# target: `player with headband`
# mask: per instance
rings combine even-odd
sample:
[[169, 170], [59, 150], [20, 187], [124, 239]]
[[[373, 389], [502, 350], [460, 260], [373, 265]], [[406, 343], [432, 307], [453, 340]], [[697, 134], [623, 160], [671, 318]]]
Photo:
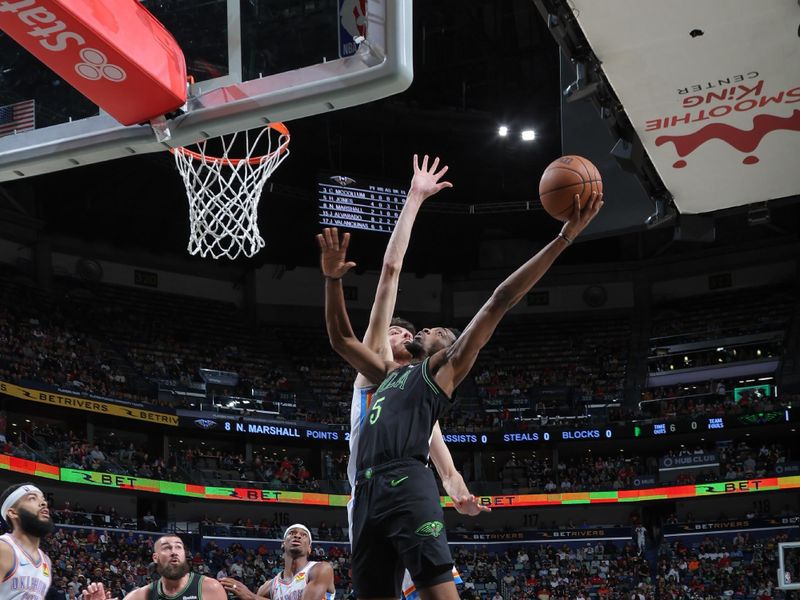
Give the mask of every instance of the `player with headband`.
[[4, 600], [44, 600], [52, 581], [51, 562], [49, 558], [40, 548], [41, 539], [52, 531], [54, 525], [49, 512], [48, 503], [42, 491], [32, 483], [23, 483], [10, 486], [0, 496], [0, 512], [10, 532], [0, 536], [0, 597]]

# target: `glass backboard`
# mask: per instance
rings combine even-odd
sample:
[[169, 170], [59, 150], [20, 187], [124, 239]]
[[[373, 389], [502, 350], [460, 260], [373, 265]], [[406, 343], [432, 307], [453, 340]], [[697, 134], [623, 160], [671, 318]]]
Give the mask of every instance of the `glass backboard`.
[[205, 138], [258, 127], [270, 122], [285, 121], [366, 103], [407, 89], [412, 77], [411, 0], [174, 0], [146, 0], [141, 3], [170, 31], [183, 51], [192, 81], [185, 109], [167, 117], [156, 129], [149, 124], [124, 127], [99, 109], [6, 35], [0, 31], [0, 107], [34, 100], [35, 129], [0, 137], [0, 182], [96, 162], [190, 144]]

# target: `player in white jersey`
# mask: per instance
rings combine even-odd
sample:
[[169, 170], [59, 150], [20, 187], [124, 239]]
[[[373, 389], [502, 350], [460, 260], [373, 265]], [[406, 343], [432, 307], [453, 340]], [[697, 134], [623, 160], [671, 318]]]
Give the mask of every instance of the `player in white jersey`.
[[1, 514], [10, 531], [0, 537], [0, 600], [43, 600], [52, 582], [51, 561], [39, 547], [41, 538], [52, 531], [53, 525], [46, 498], [41, 490], [30, 482], [9, 486], [0, 497]]
[[273, 578], [266, 581], [255, 595], [240, 582], [232, 578], [224, 578], [220, 580], [225, 590], [243, 600], [256, 600], [260, 598], [266, 598], [270, 600], [334, 600], [335, 592], [333, 570], [329, 562], [308, 561], [311, 550], [312, 538], [310, 530], [302, 524], [294, 524], [286, 529], [282, 547], [284, 559], [284, 570]]

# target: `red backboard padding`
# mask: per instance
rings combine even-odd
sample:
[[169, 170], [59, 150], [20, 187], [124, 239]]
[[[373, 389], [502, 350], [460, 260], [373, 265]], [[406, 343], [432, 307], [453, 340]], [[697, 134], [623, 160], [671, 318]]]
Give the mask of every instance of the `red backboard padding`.
[[0, 0], [0, 28], [88, 98], [124, 125], [141, 123], [176, 109], [186, 102], [186, 66], [182, 51], [170, 33], [136, 0]]

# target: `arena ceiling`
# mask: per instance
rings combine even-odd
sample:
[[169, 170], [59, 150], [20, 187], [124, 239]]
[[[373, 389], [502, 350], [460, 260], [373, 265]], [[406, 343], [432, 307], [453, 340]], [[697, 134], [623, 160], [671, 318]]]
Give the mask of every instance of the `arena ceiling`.
[[[409, 180], [413, 152], [439, 155], [449, 166], [454, 189], [443, 192], [436, 200], [457, 205], [534, 201], [539, 174], [561, 151], [559, 56], [557, 45], [532, 0], [483, 0], [475, 2], [419, 0], [415, 4], [415, 77], [407, 92], [372, 104], [289, 123], [292, 133], [292, 153], [272, 178], [272, 189], [261, 202], [261, 228], [268, 245], [253, 261], [300, 265], [315, 265], [318, 256], [312, 236], [318, 231], [315, 190], [318, 172], [335, 172], [363, 176], [401, 186]], [[152, 154], [69, 170], [2, 185], [0, 205], [4, 221], [29, 219], [50, 237], [71, 237], [178, 256], [184, 255], [188, 230], [186, 202], [182, 185], [169, 154]], [[458, 214], [424, 211], [419, 218], [406, 266], [412, 271], [462, 273], [484, 265], [485, 245], [507, 245], [532, 249], [558, 232], [558, 224], [540, 211]], [[666, 252], [697, 252], [697, 243], [673, 243], [672, 227], [600, 239], [574, 247], [565, 261], [579, 262], [633, 260]], [[797, 206], [773, 207], [771, 224], [751, 228], [743, 211], [725, 214], [717, 221], [717, 244], [741, 244], [743, 240], [797, 239]], [[352, 245], [354, 257], [362, 267], [378, 267], [386, 235], [356, 232]], [[536, 129], [536, 141], [523, 143], [517, 136], [497, 137], [499, 124]]]

